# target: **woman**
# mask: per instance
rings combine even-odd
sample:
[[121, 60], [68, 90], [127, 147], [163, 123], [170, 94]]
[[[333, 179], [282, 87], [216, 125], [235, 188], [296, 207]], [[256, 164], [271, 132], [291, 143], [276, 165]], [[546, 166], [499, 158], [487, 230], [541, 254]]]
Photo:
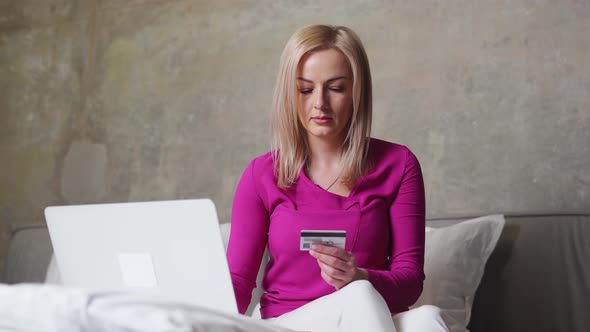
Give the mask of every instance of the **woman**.
[[[422, 290], [423, 279], [425, 212], [424, 186], [418, 159], [404, 146], [370, 138], [371, 120], [371, 78], [367, 57], [361, 42], [354, 32], [348, 28], [316, 25], [302, 28], [291, 37], [282, 54], [274, 95], [272, 115], [273, 142], [272, 151], [253, 160], [246, 169], [237, 187], [232, 210], [232, 229], [228, 249], [228, 260], [239, 310], [244, 313], [249, 304], [264, 250], [268, 246], [269, 258], [262, 285], [265, 292], [261, 299], [261, 316], [283, 326], [297, 330], [370, 331], [394, 331], [392, 313], [399, 331], [430, 331], [422, 324], [427, 321], [437, 332], [446, 330], [437, 309], [432, 307], [410, 311], [420, 326], [412, 327], [402, 313], [417, 300]], [[301, 250], [300, 243], [301, 232], [307, 230], [346, 231], [344, 248], [319, 244], [314, 244], [310, 251]]]

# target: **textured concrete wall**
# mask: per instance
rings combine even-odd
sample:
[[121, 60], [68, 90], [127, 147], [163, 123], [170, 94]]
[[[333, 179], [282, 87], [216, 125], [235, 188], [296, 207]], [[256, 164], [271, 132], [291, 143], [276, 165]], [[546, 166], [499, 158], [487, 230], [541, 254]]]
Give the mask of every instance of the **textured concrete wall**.
[[43, 209], [46, 205], [211, 197], [217, 204], [221, 222], [229, 222], [232, 193], [244, 167], [255, 156], [267, 151], [269, 144], [269, 106], [280, 52], [290, 34], [301, 25], [314, 23], [345, 24], [356, 30], [364, 41], [372, 65], [374, 84], [374, 136], [407, 144], [419, 156], [425, 173], [429, 215], [493, 212], [590, 211], [590, 1], [532, 1], [238, 1], [0, 0], [0, 257], [4, 256], [9, 225], [44, 222]]

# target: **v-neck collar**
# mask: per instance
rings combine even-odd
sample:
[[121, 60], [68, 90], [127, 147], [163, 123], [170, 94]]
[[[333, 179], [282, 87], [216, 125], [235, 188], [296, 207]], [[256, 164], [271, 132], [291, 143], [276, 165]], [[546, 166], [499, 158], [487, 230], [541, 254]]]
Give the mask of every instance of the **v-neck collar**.
[[323, 195], [327, 195], [341, 199], [347, 200], [349, 199], [353, 199], [359, 186], [364, 180], [364, 176], [359, 177], [356, 182], [348, 196], [343, 196], [326, 190], [312, 181], [305, 173], [304, 168], [302, 167], [299, 174], [299, 179], [309, 187], [313, 188], [317, 195], [321, 195], [323, 192]]

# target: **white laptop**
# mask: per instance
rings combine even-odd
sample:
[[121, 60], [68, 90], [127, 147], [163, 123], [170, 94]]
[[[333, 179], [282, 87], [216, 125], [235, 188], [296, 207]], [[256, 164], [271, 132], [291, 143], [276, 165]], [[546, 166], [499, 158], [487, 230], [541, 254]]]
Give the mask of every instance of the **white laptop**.
[[209, 199], [187, 200], [46, 207], [45, 214], [57, 264], [64, 285], [91, 289], [110, 290], [134, 290], [158, 295], [175, 301], [202, 306], [231, 313], [238, 313], [214, 203]]

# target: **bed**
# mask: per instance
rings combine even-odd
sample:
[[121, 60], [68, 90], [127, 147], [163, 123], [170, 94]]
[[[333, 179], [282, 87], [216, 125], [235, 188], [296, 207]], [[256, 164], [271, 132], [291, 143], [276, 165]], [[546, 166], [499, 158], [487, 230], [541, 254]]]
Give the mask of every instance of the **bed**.
[[[449, 299], [455, 297], [465, 308], [447, 308], [447, 319], [453, 331], [491, 332], [534, 331], [590, 331], [590, 241], [585, 240], [590, 234], [590, 213], [544, 213], [540, 214], [507, 214], [476, 218], [469, 216], [454, 216], [429, 219], [427, 223], [427, 279], [424, 292], [419, 302], [426, 303], [430, 301], [442, 307], [449, 306]], [[64, 291], [61, 287], [40, 284], [55, 279], [55, 269], [47, 269], [51, 260], [52, 252], [47, 231], [44, 225], [31, 225], [14, 228], [2, 278], [2, 285], [5, 295], [19, 287], [36, 287], [59, 293]], [[248, 331], [253, 320], [237, 319], [218, 316], [234, 330]], [[214, 317], [216, 313], [198, 314], [185, 307], [191, 319]], [[226, 241], [229, 231], [229, 224], [221, 224], [221, 231]], [[132, 300], [119, 297], [112, 300], [120, 306]], [[164, 305], [152, 312], [155, 316], [171, 307]], [[268, 327], [253, 325], [255, 330], [261, 331]], [[251, 314], [256, 304], [254, 300], [250, 308]], [[26, 285], [12, 285], [18, 283], [34, 283]], [[76, 294], [83, 299], [86, 294]]]

